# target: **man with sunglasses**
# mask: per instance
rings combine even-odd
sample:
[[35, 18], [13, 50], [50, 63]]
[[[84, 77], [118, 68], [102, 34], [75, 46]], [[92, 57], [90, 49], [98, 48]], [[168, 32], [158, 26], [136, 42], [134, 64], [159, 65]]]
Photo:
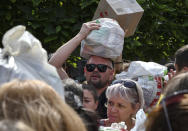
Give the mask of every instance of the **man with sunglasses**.
[[[99, 98], [99, 102], [97, 110], [102, 119], [107, 117], [106, 112], [106, 107], [103, 105], [105, 104], [107, 100], [105, 94], [106, 89], [108, 85], [109, 85], [113, 78], [113, 74], [114, 72], [113, 68], [113, 64], [111, 60], [107, 58], [105, 58], [98, 56], [90, 56], [84, 69], [86, 80], [88, 83], [93, 85], [97, 91]], [[70, 55], [79, 45], [83, 39], [85, 39], [90, 32], [92, 30], [96, 30], [100, 28], [100, 24], [95, 21], [91, 21], [83, 24], [80, 31], [76, 36], [60, 47], [50, 59], [49, 62], [52, 65], [56, 67], [58, 74], [59, 74], [61, 79], [66, 79], [67, 77], [64, 70], [63, 71], [62, 66], [63, 64]]]
[[98, 30], [100, 28], [100, 24], [95, 21], [89, 21], [91, 22], [83, 23], [83, 24], [81, 28], [79, 33], [74, 37], [66, 43], [62, 45], [62, 46], [57, 49], [57, 50], [52, 56], [49, 61], [50, 64], [56, 67], [57, 71], [59, 75], [62, 80], [68, 78], [68, 76], [62, 67], [62, 66], [71, 54], [80, 44], [82, 40], [86, 38], [89, 33], [93, 30]]
[[107, 110], [105, 106], [105, 104], [107, 101], [107, 99], [105, 93], [107, 88], [111, 83], [111, 82], [113, 79], [114, 70], [113, 69], [113, 63], [110, 59], [101, 57], [99, 56], [90, 56], [90, 57], [87, 62], [84, 68], [84, 74], [86, 78], [86, 82], [87, 80], [88, 84], [90, 84], [94, 86], [98, 94], [99, 98], [99, 103], [97, 109], [97, 111], [100, 117], [102, 118], [106, 118], [107, 116]]

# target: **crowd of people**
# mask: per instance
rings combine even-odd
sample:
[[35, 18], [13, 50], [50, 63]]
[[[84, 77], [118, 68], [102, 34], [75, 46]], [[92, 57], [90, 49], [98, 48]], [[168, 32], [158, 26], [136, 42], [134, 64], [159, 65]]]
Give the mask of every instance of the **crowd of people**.
[[[175, 52], [175, 59], [174, 64], [168, 65], [168, 76], [169, 80], [165, 80], [158, 104], [154, 105], [147, 110], [144, 108], [145, 104], [144, 91], [137, 81], [134, 79], [115, 79], [116, 67], [116, 63], [111, 59], [95, 55], [91, 55], [84, 66], [84, 74], [86, 79], [83, 83], [79, 83], [69, 77], [62, 67], [62, 66], [74, 50], [78, 47], [82, 40], [86, 38], [91, 31], [100, 29], [100, 23], [96, 23], [94, 20], [83, 24], [78, 34], [73, 38], [58, 49], [49, 60], [49, 64], [53, 65], [56, 69], [60, 79], [62, 80], [62, 89], [64, 89], [64, 97], [60, 96], [56, 89], [54, 90], [53, 86], [41, 80], [23, 80], [15, 77], [15, 80], [10, 80], [4, 83], [0, 83], [0, 131], [77, 131], [96, 131], [100, 130], [100, 127], [109, 127], [115, 123], [119, 123], [124, 122], [126, 126], [125, 131], [184, 131], [188, 130], [186, 122], [188, 119], [187, 112], [188, 114], [188, 45], [183, 46]], [[124, 71], [129, 68], [129, 63], [126, 68], [118, 69], [118, 72]]]

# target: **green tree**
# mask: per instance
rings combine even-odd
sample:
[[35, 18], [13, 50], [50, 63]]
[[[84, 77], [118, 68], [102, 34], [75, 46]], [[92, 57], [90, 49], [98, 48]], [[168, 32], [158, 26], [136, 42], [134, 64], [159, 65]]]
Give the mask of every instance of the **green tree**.
[[136, 32], [135, 35], [125, 40], [124, 54], [124, 58], [133, 59], [139, 59], [148, 61], [151, 60], [158, 62], [162, 59], [166, 59], [174, 55], [174, 53], [177, 49], [186, 44], [188, 44], [188, 38], [186, 34], [188, 33], [188, 17], [186, 13], [188, 10], [188, 0], [137, 0], [144, 9], [144, 14], [140, 22]]
[[[42, 42], [43, 46], [49, 53], [54, 51], [60, 46], [66, 42], [74, 36], [79, 30], [83, 22], [89, 21], [92, 17], [93, 12], [96, 11], [94, 7], [98, 6], [96, 1], [85, 2], [87, 1], [65, 0], [26, 0], [22, 1], [14, 0], [2, 0], [0, 3], [0, 19], [1, 23], [0, 28], [0, 37], [2, 38], [3, 34], [9, 29], [16, 25], [22, 24], [26, 26], [28, 30]], [[87, 9], [89, 5], [91, 9]]]
[[[16, 25], [22, 24], [26, 26], [28, 30], [42, 42], [44, 48], [50, 53], [54, 52], [55, 50], [74, 36], [79, 30], [82, 24], [83, 23], [91, 20], [96, 9], [98, 4], [99, 0], [79, 0], [81, 1], [73, 0], [18, 0], [1, 0], [0, 3], [0, 38], [2, 39], [3, 34], [9, 29]], [[160, 62], [160, 60], [168, 58], [172, 56], [177, 49], [183, 45], [187, 44], [188, 38], [187, 36], [188, 32], [188, 15], [185, 13], [188, 12], [188, 0], [136, 0], [142, 6], [144, 10], [144, 14], [134, 35], [130, 37], [125, 39], [123, 54], [123, 59], [136, 60], [151, 61]], [[79, 49], [77, 49], [73, 55], [79, 56]]]

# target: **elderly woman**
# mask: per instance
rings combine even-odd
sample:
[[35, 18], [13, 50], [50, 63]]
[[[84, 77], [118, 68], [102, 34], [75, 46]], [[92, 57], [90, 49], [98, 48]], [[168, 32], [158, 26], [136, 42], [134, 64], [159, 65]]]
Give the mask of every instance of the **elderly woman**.
[[106, 119], [102, 119], [100, 122], [101, 125], [105, 126], [109, 126], [113, 123], [123, 122], [127, 125], [127, 129], [130, 130], [135, 126], [135, 117], [138, 110], [143, 108], [144, 102], [143, 93], [141, 88], [135, 81], [128, 79], [123, 79], [121, 80], [115, 80], [112, 84], [112, 85], [107, 88], [106, 95], [108, 100], [106, 105], [107, 107], [107, 114], [108, 118]]

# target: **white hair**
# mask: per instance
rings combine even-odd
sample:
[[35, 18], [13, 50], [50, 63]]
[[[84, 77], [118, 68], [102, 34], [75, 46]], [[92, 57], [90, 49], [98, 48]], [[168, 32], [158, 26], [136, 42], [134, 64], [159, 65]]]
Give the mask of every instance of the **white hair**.
[[126, 100], [127, 100], [134, 105], [138, 103], [140, 103], [140, 108], [143, 108], [144, 104], [144, 100], [142, 88], [139, 86], [137, 82], [129, 79], [123, 79], [120, 81], [124, 81], [128, 80], [134, 82], [136, 85], [136, 89], [134, 88], [129, 88], [124, 86], [123, 84], [119, 83], [109, 86], [106, 91], [106, 96], [108, 99], [112, 97], [116, 97], [118, 96]]

